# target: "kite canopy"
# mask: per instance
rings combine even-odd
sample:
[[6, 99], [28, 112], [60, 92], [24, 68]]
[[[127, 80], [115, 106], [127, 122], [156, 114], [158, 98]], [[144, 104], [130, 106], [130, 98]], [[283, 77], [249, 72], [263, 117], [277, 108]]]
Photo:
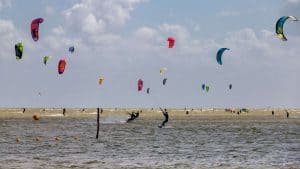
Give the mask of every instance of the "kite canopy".
[[207, 93], [209, 90], [209, 86], [206, 85], [205, 88]]
[[73, 53], [75, 51], [75, 47], [74, 46], [70, 46], [72, 47], [69, 47], [69, 52]]
[[104, 80], [103, 76], [102, 78], [101, 76], [98, 81], [99, 85], [102, 85]]
[[42, 18], [36, 18], [38, 19], [34, 19], [31, 23], [31, 32], [32, 38], [34, 41], [38, 41], [39, 37], [39, 24], [42, 23], [43, 23], [44, 19]]
[[164, 78], [163, 81], [163, 85], [165, 85], [167, 80], [167, 78]]
[[139, 79], [137, 83], [138, 89], [138, 91], [142, 91], [143, 85], [143, 80]]
[[15, 44], [15, 49], [16, 59], [18, 60], [22, 59], [22, 56], [24, 47], [23, 43], [19, 42], [20, 43]]
[[161, 67], [160, 70], [160, 75], [164, 74], [167, 70], [167, 68], [165, 67]]
[[202, 84], [202, 90], [205, 90], [205, 84]]
[[66, 65], [67, 64], [65, 59], [61, 59], [58, 64], [58, 72], [59, 74], [63, 74], [65, 69]]
[[294, 21], [298, 21], [298, 19], [294, 16], [284, 16], [280, 18], [279, 18], [276, 23], [276, 29], [277, 37], [282, 40], [285, 41], [287, 41], [287, 39], [284, 34], [283, 29], [284, 24], [286, 21], [287, 20], [290, 18]]
[[232, 87], [232, 84], [229, 84], [229, 88], [231, 91]]
[[219, 49], [216, 56], [216, 61], [217, 59], [218, 64], [222, 65], [222, 56], [225, 50], [231, 50], [228, 48], [222, 48], [220, 49]]
[[168, 48], [173, 48], [175, 44], [175, 37], [168, 37], [167, 42], [168, 40]]
[[43, 63], [46, 65], [48, 61], [49, 60], [53, 57], [49, 56], [44, 56], [43, 59]]
[[150, 92], [150, 88], [147, 88], [147, 94], [151, 93]]

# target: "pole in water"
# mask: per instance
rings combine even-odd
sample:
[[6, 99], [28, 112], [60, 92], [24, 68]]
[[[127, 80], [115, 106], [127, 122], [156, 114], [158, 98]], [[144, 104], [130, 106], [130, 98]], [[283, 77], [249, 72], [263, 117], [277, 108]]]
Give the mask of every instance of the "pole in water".
[[99, 133], [99, 120], [100, 114], [99, 116], [100, 110], [101, 109], [97, 108], [97, 130], [96, 139], [98, 139]]

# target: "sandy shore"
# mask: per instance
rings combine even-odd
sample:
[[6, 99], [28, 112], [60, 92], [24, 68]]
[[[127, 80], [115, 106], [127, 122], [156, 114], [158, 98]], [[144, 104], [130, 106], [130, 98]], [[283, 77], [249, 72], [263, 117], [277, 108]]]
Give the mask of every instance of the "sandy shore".
[[[286, 110], [290, 113], [290, 118], [300, 118], [300, 109], [274, 109], [269, 108], [263, 109], [249, 109], [248, 108], [249, 112], [243, 112], [238, 115], [237, 112], [240, 109], [234, 109], [236, 113], [225, 111], [225, 109], [202, 108], [178, 109], [174, 109], [170, 108], [168, 111], [171, 118], [176, 118], [197, 117], [202, 117], [225, 118], [237, 117], [245, 118], [249, 117], [253, 118], [255, 117], [259, 118], [266, 117], [272, 117], [272, 109], [275, 112], [274, 117], [279, 118], [286, 118]], [[23, 108], [0, 108], [0, 118], [11, 117], [18, 117], [22, 118], [29, 117], [36, 115], [40, 117], [92, 117], [96, 116], [97, 112], [97, 108], [67, 108], [64, 116], [62, 108], [27, 108], [23, 114]], [[141, 118], [161, 118], [162, 114], [159, 109], [152, 109], [122, 108], [104, 108], [101, 117], [116, 116], [127, 116], [129, 112], [137, 111], [138, 110], [142, 110], [142, 113], [140, 115]]]

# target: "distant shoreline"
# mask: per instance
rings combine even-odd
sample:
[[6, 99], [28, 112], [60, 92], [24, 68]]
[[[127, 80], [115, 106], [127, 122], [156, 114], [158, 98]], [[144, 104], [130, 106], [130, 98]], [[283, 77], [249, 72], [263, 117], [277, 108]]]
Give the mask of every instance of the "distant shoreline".
[[[170, 118], [182, 118], [194, 116], [205, 117], [234, 117], [238, 116], [243, 118], [244, 117], [259, 117], [266, 116], [264, 117], [272, 116], [271, 112], [274, 110], [274, 117], [285, 118], [286, 114], [285, 110], [289, 112], [292, 118], [300, 118], [300, 109], [293, 109], [295, 108], [288, 109], [277, 109], [273, 108], [257, 109], [246, 109], [249, 111], [247, 112], [236, 113], [241, 109], [234, 109], [233, 108], [234, 112], [225, 111], [225, 109], [219, 108], [173, 108], [167, 108], [170, 116]], [[25, 112], [23, 114], [23, 108], [0, 108], [0, 117], [32, 117], [33, 115], [37, 115], [43, 117], [92, 117], [96, 116], [97, 112], [97, 108], [66, 108], [66, 112], [63, 116], [63, 108], [25, 108]], [[162, 116], [160, 109], [156, 108], [153, 109], [149, 108], [140, 109], [138, 108], [103, 108], [103, 112], [100, 117], [115, 116], [129, 116], [127, 114], [135, 111], [142, 110], [141, 117], [152, 118], [156, 118]]]

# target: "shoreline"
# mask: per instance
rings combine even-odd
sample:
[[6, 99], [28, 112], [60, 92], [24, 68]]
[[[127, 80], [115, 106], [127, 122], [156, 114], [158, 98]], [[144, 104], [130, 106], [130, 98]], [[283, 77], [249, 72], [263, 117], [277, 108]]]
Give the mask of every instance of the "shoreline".
[[[270, 108], [260, 109], [246, 109], [249, 111], [238, 114], [236, 113], [241, 109], [232, 109], [236, 112], [225, 111], [225, 109], [217, 108], [169, 108], [168, 111], [171, 118], [197, 117], [214, 117], [218, 118], [235, 117], [235, 116], [242, 117], [272, 117], [272, 109], [275, 112], [274, 117], [285, 118], [286, 114], [285, 110], [289, 112], [291, 118], [300, 118], [300, 108], [298, 109], [293, 108], [289, 109], [275, 109]], [[7, 117], [25, 117], [31, 117], [35, 115], [42, 117], [96, 117], [97, 113], [97, 108], [66, 108], [66, 112], [64, 116], [63, 112], [63, 108], [25, 108], [25, 112], [23, 114], [23, 108], [0, 108], [0, 118]], [[140, 110], [143, 112], [140, 115], [142, 119], [144, 117], [149, 118], [154, 118], [163, 116], [159, 108], [152, 109], [150, 108], [103, 108], [103, 113], [99, 115], [102, 117], [115, 116], [128, 116], [128, 112], [129, 113]]]

